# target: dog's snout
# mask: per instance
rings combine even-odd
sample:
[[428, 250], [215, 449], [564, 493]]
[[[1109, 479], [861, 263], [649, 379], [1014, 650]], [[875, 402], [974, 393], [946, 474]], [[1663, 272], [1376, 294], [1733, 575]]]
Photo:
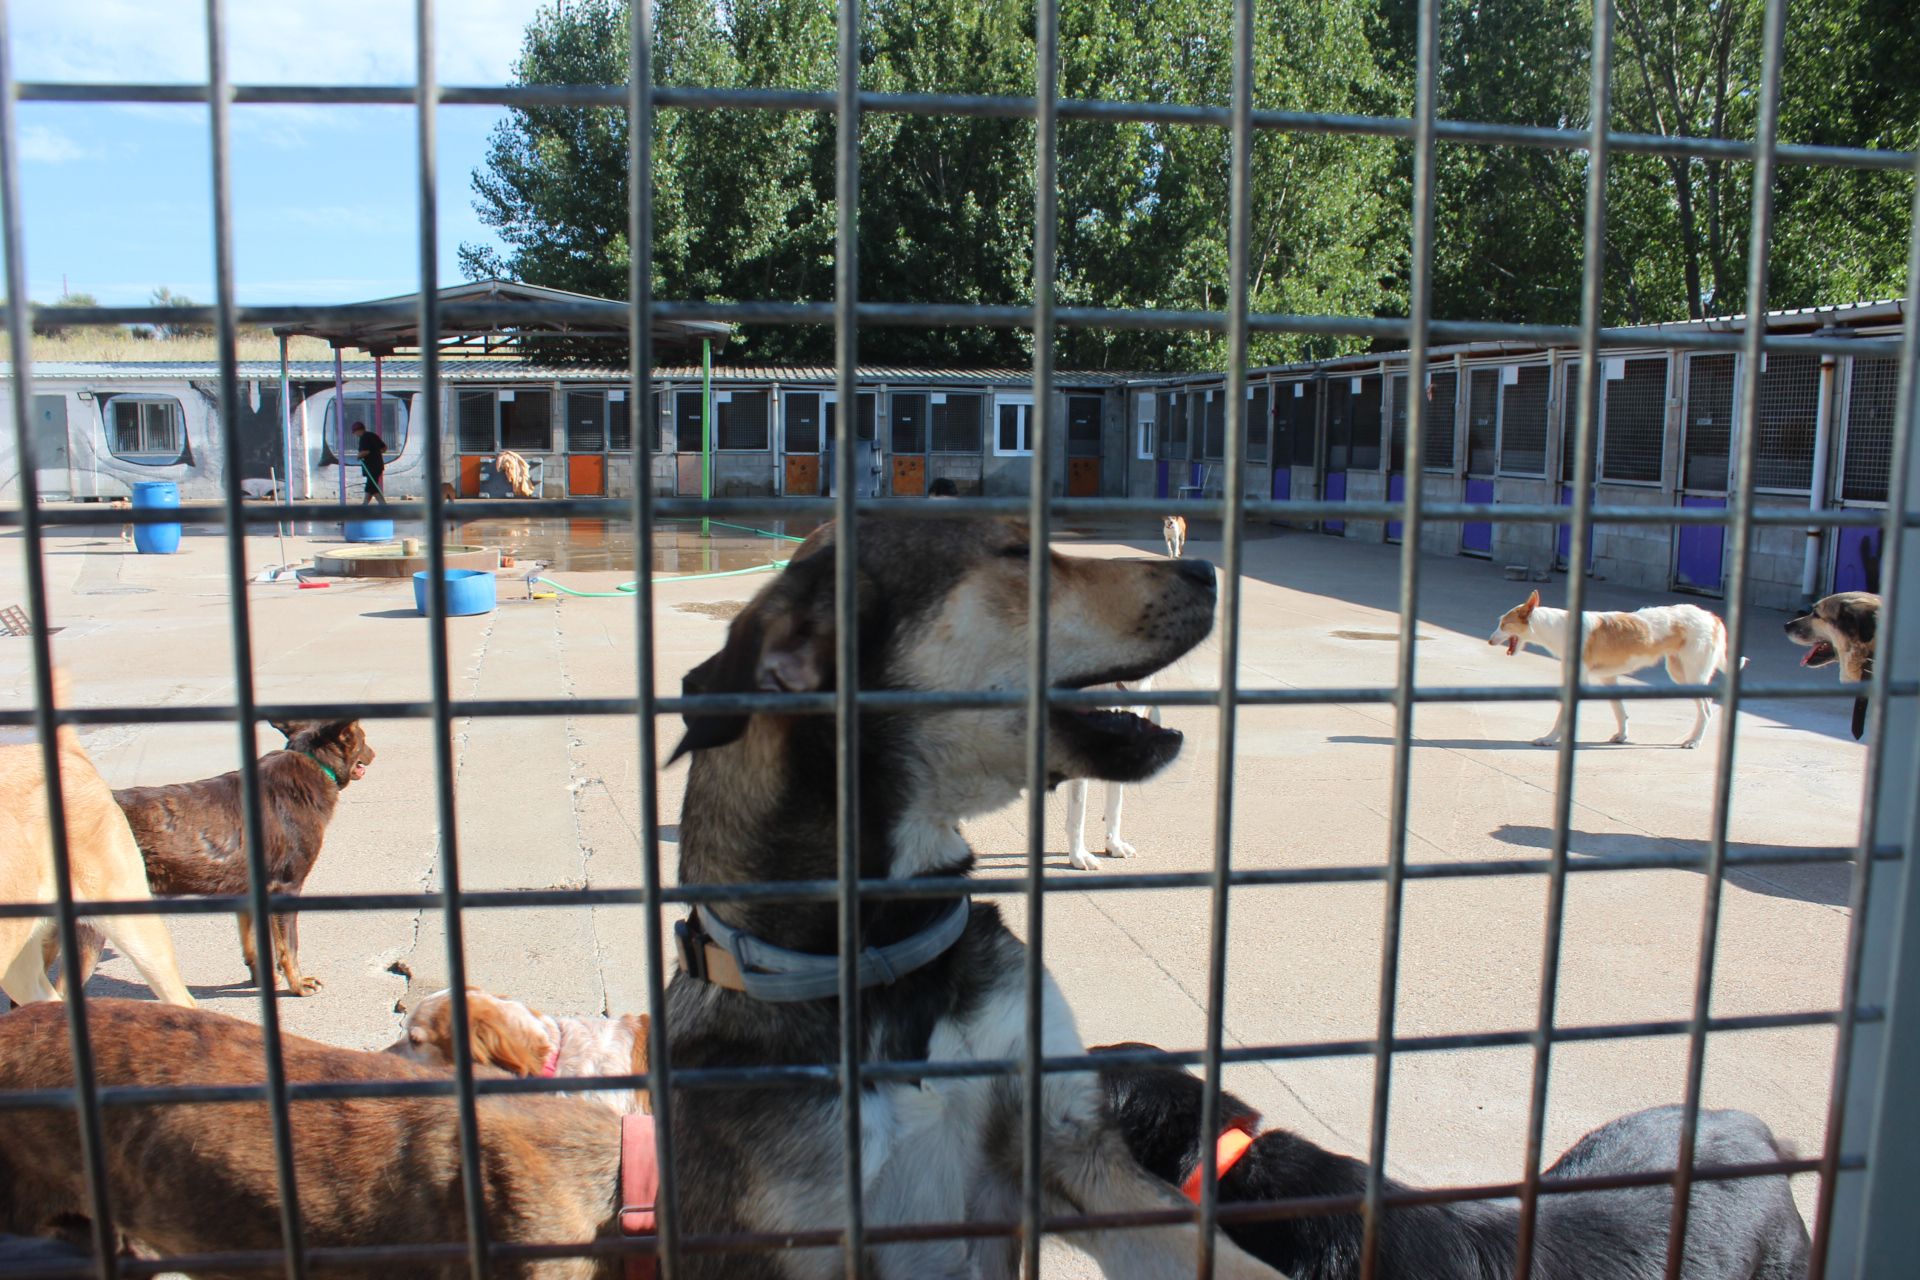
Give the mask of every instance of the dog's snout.
[[1183, 559], [1174, 562], [1178, 574], [1196, 585], [1202, 585], [1210, 592], [1217, 590], [1217, 577], [1215, 567], [1212, 563], [1201, 559]]

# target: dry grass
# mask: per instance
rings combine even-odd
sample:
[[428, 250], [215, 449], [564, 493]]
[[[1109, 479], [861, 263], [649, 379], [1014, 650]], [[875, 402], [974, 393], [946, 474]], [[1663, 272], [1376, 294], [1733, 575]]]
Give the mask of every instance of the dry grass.
[[[162, 339], [140, 339], [119, 328], [86, 329], [70, 328], [58, 337], [36, 337], [31, 345], [34, 362], [211, 361], [219, 357], [218, 343], [212, 336]], [[240, 360], [278, 360], [280, 340], [266, 330], [244, 329], [237, 336], [237, 353]], [[289, 341], [289, 358], [296, 360], [331, 360], [332, 350], [324, 340], [297, 336]]]

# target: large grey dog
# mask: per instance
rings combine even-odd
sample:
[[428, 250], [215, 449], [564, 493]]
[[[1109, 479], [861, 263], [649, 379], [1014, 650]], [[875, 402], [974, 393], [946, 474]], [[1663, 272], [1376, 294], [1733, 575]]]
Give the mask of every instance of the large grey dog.
[[[864, 690], [1018, 689], [1024, 682], [1028, 641], [1028, 533], [1020, 526], [982, 520], [862, 520], [858, 537], [859, 686]], [[667, 1025], [674, 1068], [819, 1065], [839, 1062], [841, 1027], [835, 972], [837, 905], [746, 900], [701, 907], [677, 934], [680, 968], [669, 988]], [[834, 723], [830, 715], [692, 715], [678, 752], [693, 756], [681, 821], [681, 883], [720, 885], [833, 878], [837, 871]], [[1026, 1047], [1025, 950], [990, 904], [874, 897], [862, 906], [864, 1054], [869, 1061], [1018, 1061]], [[672, 1111], [683, 1228], [693, 1233], [837, 1231], [847, 1222], [840, 1086], [829, 1081], [799, 1087], [675, 1090]], [[974, 859], [956, 824], [1014, 801], [1025, 781], [1024, 712], [993, 710], [863, 713], [858, 727], [861, 876], [881, 879], [966, 874]], [[997, 1075], [876, 1083], [862, 1094], [863, 1209], [867, 1225], [1017, 1221], [1023, 1162], [1021, 1081]], [[1146, 676], [1186, 653], [1212, 630], [1215, 573], [1204, 561], [1108, 561], [1050, 553], [1053, 585], [1047, 622], [1055, 684], [1074, 689]], [[724, 648], [686, 677], [689, 694], [835, 688], [834, 529], [820, 530], [732, 623]], [[1042, 1094], [1044, 1208], [1051, 1216], [1191, 1208], [1132, 1158], [1093, 1072], [1048, 1074]], [[1177, 754], [1181, 735], [1123, 711], [1060, 711], [1050, 714], [1047, 768], [1053, 782], [1089, 777], [1132, 783], [1154, 774]], [[1010, 1237], [871, 1245], [865, 1274], [915, 1280], [1015, 1274], [1018, 1253]], [[1198, 1229], [1190, 1222], [1165, 1227], [1084, 1231], [1069, 1237], [1114, 1277], [1192, 1276]], [[842, 1275], [837, 1248], [689, 1255], [688, 1275], [741, 1278]], [[1070, 1010], [1050, 978], [1043, 984], [1043, 1048], [1049, 1056], [1083, 1052]], [[1218, 1276], [1275, 1275], [1221, 1237]]]

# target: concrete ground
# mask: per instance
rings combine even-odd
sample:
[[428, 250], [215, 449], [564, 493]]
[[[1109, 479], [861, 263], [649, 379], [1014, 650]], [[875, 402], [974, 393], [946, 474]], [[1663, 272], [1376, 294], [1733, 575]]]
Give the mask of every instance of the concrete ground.
[[[622, 718], [457, 721], [453, 741], [463, 882], [470, 889], [637, 885], [640, 769], [636, 726]], [[232, 696], [223, 540], [191, 528], [178, 556], [137, 556], [107, 527], [52, 536], [47, 556], [57, 654], [84, 705], [187, 706]], [[1393, 724], [1390, 706], [1338, 704], [1240, 713], [1233, 860], [1238, 868], [1380, 866], [1387, 855]], [[1229, 1046], [1368, 1039], [1374, 1033], [1383, 918], [1380, 884], [1236, 889], [1231, 904], [1224, 1031]], [[1398, 549], [1264, 529], [1247, 543], [1240, 681], [1244, 688], [1385, 686], [1394, 679]], [[1208, 894], [1185, 891], [1050, 894], [1045, 956], [1091, 1045], [1129, 1038], [1189, 1049], [1205, 1042]], [[1405, 897], [1396, 1023], [1407, 1037], [1529, 1028], [1537, 1015], [1546, 878], [1517, 875], [1410, 882]], [[1529, 745], [1552, 721], [1548, 704], [1421, 705], [1412, 764], [1407, 856], [1418, 863], [1542, 858], [1550, 841], [1555, 753]], [[1685, 1018], [1691, 1011], [1704, 878], [1695, 871], [1611, 871], [1569, 878], [1558, 1018], [1562, 1026]], [[405, 581], [336, 580], [327, 590], [248, 586], [259, 699], [384, 700], [425, 696], [428, 642]], [[1672, 749], [1692, 720], [1685, 703], [1632, 703], [1633, 742], [1609, 747], [1606, 709], [1584, 714], [1571, 827], [1578, 865], [1645, 851], [1703, 852], [1708, 837], [1720, 720], [1697, 752]], [[1425, 1184], [1511, 1180], [1521, 1174], [1532, 1054], [1514, 1048], [1396, 1055], [1387, 1153], [1394, 1177]], [[1717, 1015], [1832, 1008], [1839, 996], [1848, 871], [1805, 865], [1732, 874], [1725, 893], [1712, 1007]], [[625, 599], [527, 599], [518, 578], [503, 574], [498, 611], [449, 623], [454, 693], [477, 698], [608, 696], [635, 689], [634, 610]], [[1838, 699], [1748, 704], [1739, 715], [1732, 845], [1850, 845], [1858, 831], [1864, 749], [1847, 735], [1848, 704]], [[628, 1012], [645, 1007], [638, 908], [472, 910], [465, 922], [470, 979], [554, 1012]], [[279, 1005], [290, 1032], [370, 1050], [392, 1042], [408, 999], [444, 985], [445, 931], [438, 913], [308, 914], [302, 961], [325, 989]], [[406, 891], [437, 887], [433, 751], [424, 721], [370, 723], [378, 761], [344, 797], [309, 892]], [[1432, 685], [1554, 683], [1559, 667], [1537, 651], [1510, 659], [1484, 641], [1499, 615], [1525, 592], [1482, 561], [1424, 559], [1417, 678]], [[1833, 1043], [1830, 1028], [1715, 1034], [1706, 1060], [1705, 1104], [1752, 1109], [1804, 1153], [1820, 1149]], [[1546, 1147], [1554, 1155], [1603, 1120], [1682, 1097], [1687, 1042], [1671, 1036], [1561, 1045], [1554, 1053]], [[1217, 719], [1212, 710], [1169, 708], [1188, 745], [1164, 775], [1129, 795], [1126, 832], [1141, 854], [1126, 870], [1197, 871], [1211, 867]], [[1337, 1056], [1229, 1068], [1227, 1084], [1280, 1124], [1340, 1151], [1365, 1155], [1374, 1067], [1367, 1057]], [[230, 726], [127, 726], [84, 735], [113, 785], [186, 781], [234, 766]], [[667, 690], [720, 644], [727, 616], [767, 579], [751, 575], [659, 586], [656, 679]], [[172, 923], [186, 977], [205, 1008], [255, 1020], [260, 1012], [227, 917], [179, 917]], [[1746, 643], [1751, 679], [1832, 681], [1831, 672], [1800, 674], [1775, 612], [1755, 612]], [[1024, 859], [1023, 810], [1015, 806], [968, 824], [986, 873], [1017, 874]], [[1217, 635], [1162, 679], [1161, 688], [1208, 687], [1218, 678]], [[24, 643], [0, 646], [0, 689], [15, 707], [28, 700], [28, 650]], [[19, 534], [0, 536], [0, 606], [25, 598]], [[669, 876], [685, 769], [658, 775]], [[1098, 879], [1066, 868], [1061, 798], [1050, 801], [1049, 867], [1063, 885]], [[1157, 527], [1128, 542], [1081, 539], [1069, 551], [1102, 557], [1160, 551]], [[147, 997], [125, 959], [110, 956], [90, 991]], [[1593, 607], [1634, 607], [1659, 602], [1597, 582]], [[627, 573], [568, 573], [569, 585], [607, 591]], [[280, 560], [271, 539], [252, 540], [251, 565]], [[1217, 558], [1218, 544], [1196, 538], [1187, 554]], [[1059, 1274], [1089, 1273], [1061, 1252]], [[663, 755], [680, 726], [660, 724]], [[1810, 1213], [1813, 1179], [1795, 1185]]]

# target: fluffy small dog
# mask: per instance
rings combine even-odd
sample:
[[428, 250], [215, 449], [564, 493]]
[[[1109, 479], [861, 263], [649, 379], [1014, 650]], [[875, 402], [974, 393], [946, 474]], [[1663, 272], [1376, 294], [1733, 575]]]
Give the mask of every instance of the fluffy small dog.
[[1187, 523], [1184, 517], [1179, 515], [1166, 515], [1163, 520], [1163, 535], [1168, 555], [1172, 558], [1182, 558], [1187, 534]]
[[[1078, 777], [1067, 784], [1067, 810], [1066, 821], [1069, 838], [1069, 864], [1077, 870], [1091, 871], [1099, 869], [1098, 859], [1088, 848], [1085, 833], [1085, 819], [1090, 783], [1088, 779]], [[1131, 858], [1137, 850], [1120, 835], [1126, 785], [1117, 781], [1106, 784], [1105, 837], [1104, 850], [1112, 858]], [[1143, 679], [1109, 686], [1117, 692], [1135, 691], [1150, 692], [1154, 686], [1154, 676], [1150, 675]], [[1155, 727], [1162, 726], [1161, 709], [1157, 706], [1127, 708], [1131, 713], [1145, 718]]]
[[[1725, 627], [1716, 615], [1692, 605], [1670, 605], [1626, 611], [1585, 613], [1582, 629], [1582, 668], [1598, 685], [1613, 685], [1620, 678], [1664, 661], [1670, 675], [1678, 684], [1704, 684], [1727, 665]], [[1557, 659], [1565, 655], [1570, 639], [1569, 613], [1541, 605], [1537, 589], [1521, 604], [1505, 613], [1487, 643], [1504, 646], [1511, 657], [1526, 643], [1538, 644]], [[1691, 749], [1701, 740], [1711, 716], [1711, 702], [1697, 698], [1695, 725], [1678, 746]], [[1628, 741], [1628, 724], [1623, 702], [1610, 700], [1617, 724], [1611, 743]], [[1549, 733], [1534, 742], [1541, 747], [1555, 745], [1565, 726], [1561, 717]]]
[[[627, 1015], [616, 1019], [545, 1015], [520, 1002], [467, 987], [471, 1050], [476, 1066], [493, 1066], [522, 1077], [580, 1077], [643, 1074], [648, 1070], [648, 1015]], [[408, 1014], [404, 1035], [387, 1051], [417, 1062], [449, 1068], [454, 1064], [451, 991], [440, 990], [420, 1001]], [[645, 1090], [601, 1090], [581, 1095], [601, 1102], [621, 1114], [651, 1111]]]
[[[1839, 663], [1841, 680], [1849, 682], [1866, 681], [1872, 674], [1880, 596], [1865, 592], [1846, 592], [1829, 595], [1816, 603], [1809, 612], [1785, 623], [1786, 634], [1794, 643], [1808, 648], [1799, 665], [1810, 668]], [[1867, 701], [1864, 697], [1855, 699], [1851, 729], [1856, 741], [1864, 735]]]

